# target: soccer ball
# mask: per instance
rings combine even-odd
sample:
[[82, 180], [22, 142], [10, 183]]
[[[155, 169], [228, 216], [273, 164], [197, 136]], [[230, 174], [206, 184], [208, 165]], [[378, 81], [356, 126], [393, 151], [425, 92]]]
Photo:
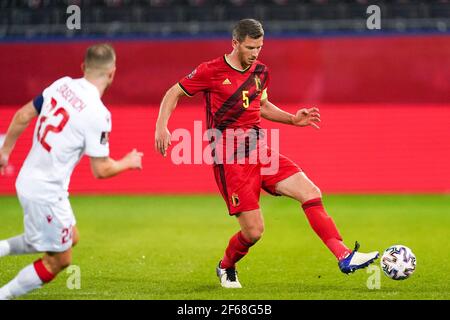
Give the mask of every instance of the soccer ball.
[[386, 275], [390, 278], [394, 280], [402, 280], [406, 279], [415, 271], [416, 267], [416, 258], [411, 249], [405, 246], [401, 245], [393, 245], [385, 250], [383, 254], [382, 258], [380, 262], [383, 270]]

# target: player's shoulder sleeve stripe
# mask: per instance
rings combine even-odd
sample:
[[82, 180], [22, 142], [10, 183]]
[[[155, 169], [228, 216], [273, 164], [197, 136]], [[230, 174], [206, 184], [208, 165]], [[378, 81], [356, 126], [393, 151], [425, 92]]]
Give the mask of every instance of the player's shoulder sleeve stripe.
[[33, 105], [36, 110], [38, 113], [39, 115], [41, 112], [44, 99], [42, 94], [41, 94], [39, 95], [33, 99]]
[[263, 73], [269, 73], [270, 71], [270, 70], [267, 65], [259, 61], [257, 61], [257, 66], [261, 67], [260, 68], [260, 72]]
[[188, 96], [189, 97], [193, 97], [193, 95], [188, 92], [183, 86], [180, 82], [178, 82], [178, 86], [180, 87], [184, 94]]
[[263, 68], [263, 72], [269, 72], [269, 70], [268, 66], [263, 63], [260, 63], [260, 64]]

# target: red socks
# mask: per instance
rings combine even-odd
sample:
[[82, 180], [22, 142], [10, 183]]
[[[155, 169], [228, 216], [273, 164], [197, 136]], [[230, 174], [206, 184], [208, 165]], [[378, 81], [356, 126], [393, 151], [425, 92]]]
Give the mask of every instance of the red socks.
[[[321, 198], [316, 198], [303, 203], [302, 207], [312, 228], [338, 260], [346, 257], [352, 251], [345, 246], [333, 220], [326, 212], [323, 206]], [[235, 268], [235, 264], [248, 253], [249, 248], [254, 244], [245, 238], [240, 230], [230, 240], [224, 256], [221, 262], [221, 268]]]
[[234, 235], [230, 240], [224, 256], [221, 262], [221, 266], [219, 267], [226, 269], [231, 268], [235, 268], [235, 263], [237, 262], [247, 254], [250, 247], [254, 244], [245, 238], [240, 231]]
[[302, 207], [312, 228], [338, 260], [340, 260], [349, 254], [352, 251], [344, 245], [342, 241], [343, 240], [337, 229], [335, 224], [332, 218], [328, 216], [323, 206], [321, 198], [317, 198], [315, 199], [309, 200], [303, 203]]
[[47, 269], [44, 265], [42, 259], [40, 259], [34, 262], [34, 267], [37, 274], [43, 283], [47, 283], [54, 279], [55, 277], [56, 276], [49, 271]]

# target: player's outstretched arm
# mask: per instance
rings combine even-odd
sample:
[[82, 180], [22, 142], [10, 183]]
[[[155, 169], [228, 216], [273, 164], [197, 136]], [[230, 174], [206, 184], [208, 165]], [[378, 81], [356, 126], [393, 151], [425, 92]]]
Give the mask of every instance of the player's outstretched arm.
[[90, 162], [92, 171], [94, 176], [99, 179], [104, 179], [109, 178], [115, 176], [124, 171], [132, 169], [142, 169], [142, 159], [143, 153], [134, 149], [120, 160], [115, 160], [109, 157], [90, 157]]
[[261, 101], [261, 116], [265, 119], [269, 120], [270, 121], [282, 123], [287, 124], [293, 124], [293, 121], [294, 115], [282, 110], [276, 106], [266, 99], [262, 100]]
[[296, 114], [294, 115], [282, 110], [276, 106], [266, 99], [261, 101], [261, 116], [266, 119], [271, 121], [276, 122], [298, 126], [311, 126], [317, 129], [321, 128], [317, 125], [320, 121], [320, 114], [318, 108], [306, 108], [298, 110]]
[[179, 86], [178, 84], [174, 84], [166, 93], [162, 101], [160, 106], [159, 115], [156, 123], [155, 136], [155, 147], [156, 151], [160, 153], [165, 157], [167, 154], [167, 150], [171, 142], [171, 135], [168, 129], [168, 122], [172, 113], [175, 109], [178, 101], [180, 97], [186, 95]]
[[9, 157], [11, 153], [14, 148], [16, 142], [25, 129], [28, 127], [31, 122], [38, 114], [38, 113], [34, 106], [32, 101], [30, 101], [17, 111], [14, 116], [7, 131], [5, 139], [3, 145], [0, 149], [0, 170], [1, 174], [4, 174], [4, 170], [7, 166]]

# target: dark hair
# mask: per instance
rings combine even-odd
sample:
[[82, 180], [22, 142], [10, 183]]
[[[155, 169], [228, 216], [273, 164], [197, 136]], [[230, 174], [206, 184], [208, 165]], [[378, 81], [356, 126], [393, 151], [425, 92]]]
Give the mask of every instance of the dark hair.
[[239, 41], [239, 42], [243, 42], [247, 36], [248, 36], [253, 39], [257, 39], [263, 36], [264, 35], [264, 31], [261, 23], [258, 21], [254, 19], [243, 19], [238, 22], [233, 29], [232, 36], [233, 34], [233, 39], [235, 39]]
[[87, 68], [91, 68], [93, 69], [98, 68], [102, 68], [106, 66], [115, 61], [115, 52], [112, 46], [108, 44], [104, 43], [102, 44], [98, 44], [90, 46], [86, 51], [84, 62]]

